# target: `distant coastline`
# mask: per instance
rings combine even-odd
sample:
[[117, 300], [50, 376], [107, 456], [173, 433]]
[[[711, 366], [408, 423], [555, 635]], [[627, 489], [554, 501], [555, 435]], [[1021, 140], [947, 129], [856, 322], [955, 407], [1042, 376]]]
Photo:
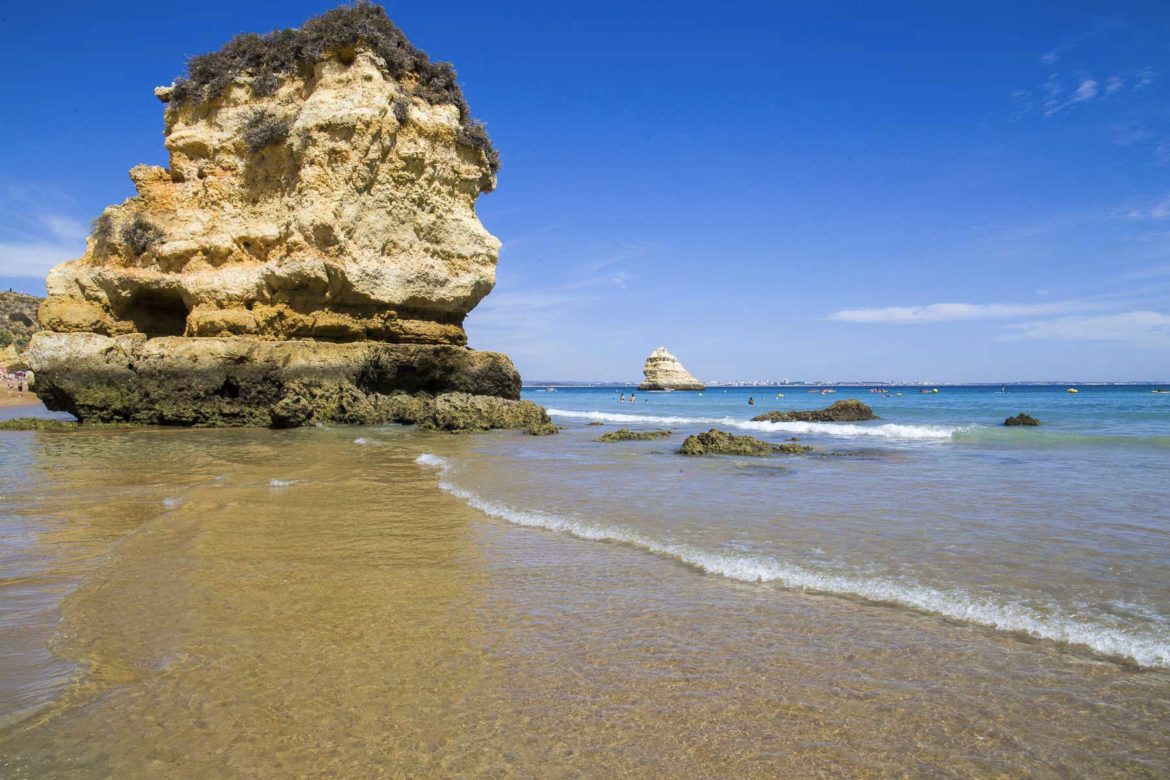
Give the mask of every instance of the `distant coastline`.
[[[867, 389], [872, 387], [897, 388], [948, 387], [952, 388], [969, 387], [1139, 387], [1170, 387], [1170, 380], [1096, 381], [1069, 380], [1047, 381], [926, 382], [916, 381], [899, 382], [877, 381], [785, 381], [712, 381], [707, 383], [708, 388], [818, 388], [822, 387]], [[544, 388], [603, 387], [625, 388], [637, 386], [638, 381], [569, 381], [563, 380], [541, 381], [527, 381], [523, 383], [523, 390], [539, 390]]]

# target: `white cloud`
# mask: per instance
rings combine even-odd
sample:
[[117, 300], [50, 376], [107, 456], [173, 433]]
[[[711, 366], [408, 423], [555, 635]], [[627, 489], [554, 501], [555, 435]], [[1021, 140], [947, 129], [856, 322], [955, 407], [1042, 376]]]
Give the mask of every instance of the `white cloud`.
[[915, 324], [996, 319], [1063, 314], [1092, 307], [1082, 302], [1067, 301], [1039, 304], [995, 304], [941, 303], [912, 307], [899, 306], [875, 308], [844, 309], [833, 313], [827, 319], [838, 322], [896, 324]]
[[1116, 93], [1123, 89], [1125, 85], [1125, 80], [1117, 75], [1111, 76], [1106, 80], [1105, 89], [1106, 94], [1111, 95]]
[[89, 231], [86, 225], [74, 219], [56, 214], [38, 215], [38, 221], [56, 238], [65, 241], [84, 240], [88, 235]]
[[83, 239], [74, 241], [0, 242], [0, 276], [43, 279], [52, 267], [62, 262], [80, 257], [84, 251], [85, 244]]
[[1132, 209], [1125, 213], [1125, 217], [1130, 220], [1147, 220], [1162, 221], [1170, 218], [1170, 195], [1168, 195], [1157, 203], [1146, 209]]
[[1106, 342], [1153, 348], [1170, 348], [1170, 315], [1152, 311], [1133, 311], [1114, 314], [1091, 316], [1073, 316], [1025, 323], [1011, 324], [1006, 326], [1012, 333], [1001, 338], [1001, 340], [1023, 339], [1049, 339]]
[[1154, 139], [1155, 133], [1149, 128], [1140, 124], [1120, 127], [1115, 130], [1113, 140], [1114, 145], [1126, 147]]
[[1043, 65], [1053, 65], [1058, 61], [1059, 57], [1058, 51], [1054, 49], [1041, 56], [1040, 60]]
[[1082, 80], [1071, 96], [1065, 100], [1058, 100], [1057, 96], [1061, 93], [1061, 89], [1053, 87], [1050, 80], [1049, 94], [1052, 96], [1045, 104], [1044, 116], [1052, 116], [1060, 111], [1077, 104], [1087, 102], [1097, 97], [1099, 93], [1099, 86], [1097, 80], [1087, 78]]

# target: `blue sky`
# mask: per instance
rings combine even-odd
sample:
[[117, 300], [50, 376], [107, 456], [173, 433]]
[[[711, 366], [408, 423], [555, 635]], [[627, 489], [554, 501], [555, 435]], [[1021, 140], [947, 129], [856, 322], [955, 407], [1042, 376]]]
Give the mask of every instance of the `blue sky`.
[[[485, 120], [504, 160], [498, 191], [479, 199], [480, 218], [503, 242], [496, 289], [466, 321], [473, 346], [508, 352], [528, 379], [635, 379], [646, 353], [665, 344], [701, 379], [877, 379], [951, 381], [1170, 379], [1170, 7], [1163, 3], [1006, 2], [1002, 3], [728, 2], [401, 2], [387, 9], [416, 45], [456, 65], [475, 114]], [[216, 48], [234, 33], [297, 25], [329, 3], [208, 1], [199, 4], [119, 3], [5, 4], [0, 20], [0, 285], [37, 292], [50, 265], [81, 255], [87, 224], [104, 206], [133, 195], [126, 171], [138, 162], [164, 164], [161, 109], [150, 90], [180, 74], [187, 56]]]

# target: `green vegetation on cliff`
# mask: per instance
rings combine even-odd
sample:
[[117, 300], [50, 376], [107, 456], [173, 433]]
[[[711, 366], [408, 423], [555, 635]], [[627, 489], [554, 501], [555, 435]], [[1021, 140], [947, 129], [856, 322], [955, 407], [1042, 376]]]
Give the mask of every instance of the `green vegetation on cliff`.
[[188, 62], [187, 75], [176, 80], [172, 97], [173, 101], [197, 103], [221, 97], [238, 77], [250, 77], [253, 94], [260, 98], [275, 93], [283, 79], [296, 73], [311, 74], [313, 65], [333, 53], [340, 53], [343, 58], [359, 48], [367, 48], [383, 61], [386, 72], [396, 80], [412, 82], [413, 95], [433, 105], [450, 104], [458, 107], [461, 126], [459, 136], [461, 142], [484, 151], [493, 172], [499, 168], [499, 157], [482, 122], [473, 119], [451, 62], [432, 62], [426, 53], [414, 46], [389, 18], [382, 6], [360, 1], [352, 6], [341, 6], [310, 19], [299, 29], [284, 29], [265, 34], [245, 33], [235, 36], [218, 51], [192, 57]]

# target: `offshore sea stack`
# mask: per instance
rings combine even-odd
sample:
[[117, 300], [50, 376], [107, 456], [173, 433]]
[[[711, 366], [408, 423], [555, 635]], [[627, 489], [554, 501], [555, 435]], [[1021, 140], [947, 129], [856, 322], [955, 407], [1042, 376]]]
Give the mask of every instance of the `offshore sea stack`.
[[51, 270], [30, 357], [38, 376], [37, 392], [48, 406], [89, 420], [191, 425], [298, 425], [319, 422], [375, 423], [451, 417], [422, 409], [444, 392], [502, 399], [466, 407], [493, 406], [486, 427], [498, 422], [548, 422], [541, 408], [526, 403], [518, 416], [503, 407], [519, 403], [520, 377], [506, 355], [469, 350], [463, 319], [493, 287], [500, 243], [476, 218], [475, 199], [495, 187], [498, 157], [482, 124], [472, 119], [450, 64], [430, 62], [374, 4], [330, 10], [296, 30], [236, 37], [220, 51], [191, 59], [186, 76], [154, 93], [166, 105], [164, 131], [170, 167], [139, 165], [129, 172], [138, 194], [97, 218], [84, 257]]
[[668, 390], [704, 390], [705, 386], [685, 369], [675, 356], [663, 347], [659, 347], [650, 354], [645, 362], [643, 370], [645, 379], [637, 388], [643, 391]]

